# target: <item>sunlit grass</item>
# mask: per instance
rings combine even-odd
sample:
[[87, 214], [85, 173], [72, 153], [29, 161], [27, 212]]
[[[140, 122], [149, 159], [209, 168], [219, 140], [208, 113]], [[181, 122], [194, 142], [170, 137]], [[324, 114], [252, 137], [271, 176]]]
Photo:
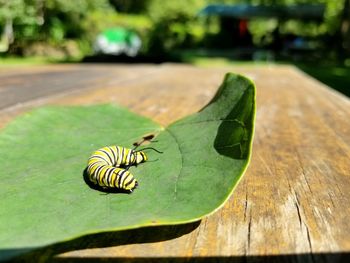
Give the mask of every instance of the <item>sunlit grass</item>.
[[70, 58], [66, 59], [51, 57], [0, 57], [0, 67], [9, 67], [28, 66], [43, 65], [59, 63], [64, 63], [79, 62], [79, 58]]
[[204, 67], [223, 67], [232, 66], [243, 65], [251, 66], [272, 65], [277, 63], [270, 61], [244, 61], [240, 60], [234, 61], [229, 59], [223, 58], [217, 58], [213, 57], [215, 58], [196, 58], [185, 62], [190, 63], [197, 66]]
[[240, 65], [253, 66], [267, 65], [280, 64], [275, 62], [268, 54], [264, 54], [257, 59], [252, 60], [248, 58], [249, 59], [243, 59], [239, 57], [244, 56], [244, 52], [247, 54], [251, 51], [243, 51], [241, 54], [239, 51], [223, 50], [213, 50], [199, 49], [197, 50], [182, 50], [174, 52], [174, 56], [178, 58], [180, 61], [202, 67], [224, 67]]
[[323, 66], [321, 65], [315, 66], [315, 64], [306, 64], [296, 64], [296, 66], [308, 74], [322, 82], [327, 85], [349, 97], [350, 97], [350, 67], [340, 65], [328, 66]]
[[214, 50], [215, 51], [201, 50], [187, 50], [178, 52], [177, 56], [184, 62], [203, 67], [213, 67], [246, 66], [265, 66], [286, 64], [289, 65], [294, 65], [316, 79], [334, 89], [350, 97], [350, 59], [345, 60], [344, 64], [335, 63], [314, 62], [303, 63], [292, 61], [284, 61], [274, 60], [273, 56], [267, 52], [263, 53], [263, 52], [252, 56], [258, 60], [239, 60], [234, 58], [240, 55], [239, 52]]
[[16, 66], [21, 66], [40, 65], [50, 63], [48, 59], [44, 57], [32, 57], [28, 58], [16, 57], [6, 57], [4, 58], [0, 58], [0, 65], [1, 67]]

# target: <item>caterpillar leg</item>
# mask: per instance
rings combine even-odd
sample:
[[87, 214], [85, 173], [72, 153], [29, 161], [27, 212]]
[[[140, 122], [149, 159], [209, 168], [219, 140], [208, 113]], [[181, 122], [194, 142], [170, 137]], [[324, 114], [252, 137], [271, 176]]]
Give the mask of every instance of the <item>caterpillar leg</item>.
[[128, 185], [123, 188], [122, 189], [132, 192], [133, 192], [133, 190], [137, 188], [138, 184], [137, 180], [134, 178], [133, 178], [132, 182]]

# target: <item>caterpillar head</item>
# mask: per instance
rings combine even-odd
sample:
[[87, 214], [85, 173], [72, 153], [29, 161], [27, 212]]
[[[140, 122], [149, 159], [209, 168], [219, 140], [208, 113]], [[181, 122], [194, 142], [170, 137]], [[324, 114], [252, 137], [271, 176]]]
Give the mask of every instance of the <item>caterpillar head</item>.
[[136, 163], [137, 164], [147, 161], [148, 159], [145, 153], [141, 151], [138, 151], [134, 153], [135, 157]]

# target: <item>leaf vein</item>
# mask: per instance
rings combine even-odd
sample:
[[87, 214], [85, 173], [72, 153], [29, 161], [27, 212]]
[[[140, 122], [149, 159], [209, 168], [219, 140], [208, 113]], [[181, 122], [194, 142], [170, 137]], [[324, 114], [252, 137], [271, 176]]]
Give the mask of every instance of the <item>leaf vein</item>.
[[191, 125], [200, 123], [215, 122], [235, 122], [245, 127], [245, 126], [244, 122], [240, 120], [235, 118], [236, 119], [228, 119], [220, 118], [218, 119], [211, 119], [199, 121], [194, 122], [182, 123], [177, 124], [175, 125], [180, 126]]
[[174, 189], [174, 200], [178, 199], [177, 198], [177, 189], [178, 181], [183, 169], [184, 165], [184, 161], [181, 147], [180, 146], [179, 142], [177, 138], [173, 132], [172, 133], [170, 129], [167, 129], [169, 133], [173, 138], [175, 140], [176, 144], [178, 147], [181, 157], [181, 167], [180, 171], [176, 177]]

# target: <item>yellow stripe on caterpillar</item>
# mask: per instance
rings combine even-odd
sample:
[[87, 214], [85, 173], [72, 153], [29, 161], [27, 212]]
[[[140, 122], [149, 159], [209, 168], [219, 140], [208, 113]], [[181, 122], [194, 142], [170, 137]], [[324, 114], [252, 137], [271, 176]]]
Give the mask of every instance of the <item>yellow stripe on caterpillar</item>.
[[91, 156], [88, 161], [87, 171], [89, 176], [89, 180], [94, 183], [104, 188], [117, 188], [125, 190], [132, 192], [133, 190], [138, 184], [136, 180], [133, 176], [127, 169], [132, 165], [137, 165], [140, 163], [147, 161], [148, 158], [144, 152], [118, 146], [109, 146], [98, 149]]

